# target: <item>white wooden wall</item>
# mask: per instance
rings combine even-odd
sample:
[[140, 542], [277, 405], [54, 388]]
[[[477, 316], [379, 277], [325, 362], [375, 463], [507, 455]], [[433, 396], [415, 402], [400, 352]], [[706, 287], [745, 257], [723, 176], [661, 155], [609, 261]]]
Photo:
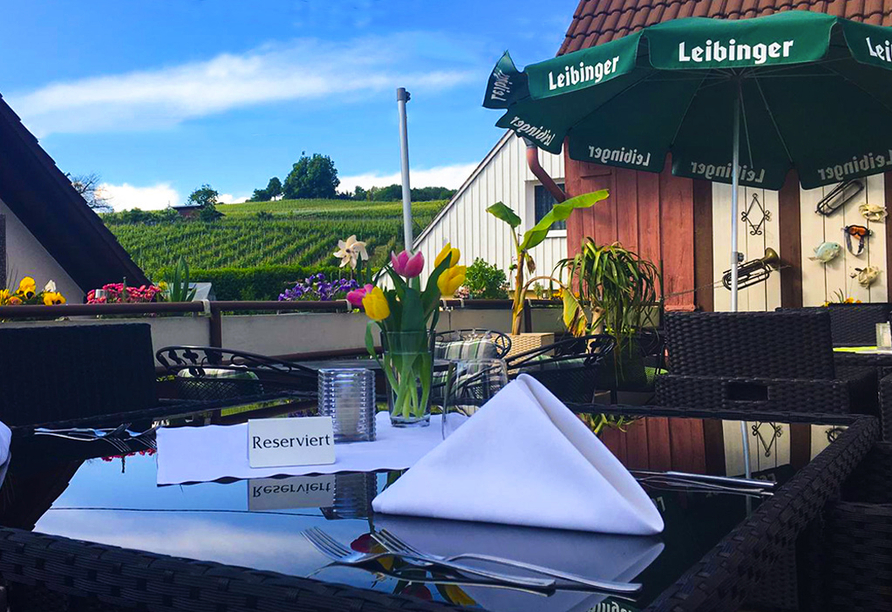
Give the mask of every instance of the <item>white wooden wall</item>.
[[[525, 230], [534, 225], [534, 187], [539, 183], [527, 167], [525, 145], [521, 139], [509, 134], [503, 137], [443, 211], [415, 242], [415, 250], [423, 252], [426, 262], [432, 262], [447, 240], [462, 251], [462, 264], [470, 265], [478, 256], [504, 270], [510, 281], [511, 277], [508, 269], [512, 262], [513, 248], [508, 225], [486, 212], [486, 208], [499, 201], [509, 206], [522, 218], [524, 225], [518, 229]], [[539, 274], [550, 273], [557, 261], [567, 256], [566, 231], [555, 231], [532, 252]], [[540, 164], [556, 182], [563, 182], [564, 172], [563, 156], [539, 151]], [[425, 265], [427, 273], [433, 268], [429, 265]]]
[[[834, 186], [801, 191], [801, 230], [803, 285], [803, 306], [816, 306], [835, 299], [834, 293], [840, 289], [849, 297], [866, 302], [887, 302], [886, 244], [884, 223], [868, 223], [858, 210], [859, 205], [865, 202], [884, 205], [884, 177], [880, 175], [866, 178], [865, 189], [842, 209], [826, 217], [815, 212], [816, 205]], [[845, 248], [845, 235], [841, 229], [848, 225], [863, 225], [872, 230], [873, 234], [868, 240], [864, 252], [859, 256], [854, 255]], [[813, 248], [825, 241], [836, 242], [843, 247], [842, 255], [826, 264], [807, 259], [814, 253]], [[880, 268], [881, 274], [869, 288], [865, 288], [849, 275], [857, 268], [862, 268], [870, 263]], [[857, 242], [852, 245], [857, 251]]]
[[[779, 253], [778, 192], [746, 187], [740, 187], [738, 193], [738, 251], [743, 252], [745, 261], [762, 258], [769, 246]], [[713, 281], [720, 281], [724, 272], [730, 268], [731, 217], [730, 213], [732, 188], [728, 185], [713, 182]], [[774, 271], [766, 281], [738, 291], [738, 311], [770, 311], [780, 306], [780, 275]], [[749, 225], [740, 219], [739, 214], [747, 210], [755, 194], [771, 216], [762, 227], [761, 235], [751, 234]], [[730, 291], [718, 283], [714, 290], [714, 310], [719, 311], [730, 311]], [[759, 212], [753, 209], [750, 217], [757, 222]]]
[[[880, 175], [866, 178], [866, 189], [842, 209], [827, 217], [815, 213], [816, 204], [835, 186], [801, 191], [800, 229], [801, 233], [803, 306], [818, 306], [835, 299], [834, 293], [841, 288], [845, 295], [864, 302], [887, 302], [886, 244], [884, 223], [870, 223], [859, 213], [858, 206], [865, 202], [884, 205], [884, 178]], [[739, 192], [739, 212], [746, 210], [755, 192], [771, 215], [761, 235], [752, 235], [747, 224], [740, 220], [738, 227], [738, 246], [747, 261], [763, 257], [766, 246], [780, 253], [778, 223], [778, 192], [742, 187]], [[730, 265], [730, 220], [731, 186], [713, 182], [713, 281], [719, 281]], [[739, 311], [770, 311], [780, 306], [780, 274], [774, 271], [767, 281], [742, 290], [739, 294]], [[845, 248], [845, 236], [841, 228], [848, 225], [864, 225], [873, 231], [861, 256], [855, 256]], [[808, 259], [814, 252], [814, 248], [825, 241], [836, 242], [843, 247], [843, 253], [830, 263], [824, 264]], [[851, 275], [856, 268], [863, 268], [870, 263], [882, 269], [879, 278], [868, 288], [863, 288]], [[730, 292], [718, 283], [714, 290], [715, 311], [726, 311], [730, 309]]]

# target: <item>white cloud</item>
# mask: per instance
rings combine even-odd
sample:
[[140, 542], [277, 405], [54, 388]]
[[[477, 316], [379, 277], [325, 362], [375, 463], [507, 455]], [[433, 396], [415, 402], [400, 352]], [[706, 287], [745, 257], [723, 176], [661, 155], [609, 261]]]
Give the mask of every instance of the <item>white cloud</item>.
[[219, 203], [226, 204], [241, 203], [246, 202], [249, 196], [242, 196], [236, 197], [231, 194], [225, 193], [219, 195], [217, 199]]
[[286, 44], [269, 44], [241, 54], [224, 53], [210, 59], [153, 69], [52, 83], [36, 90], [7, 96], [27, 125], [39, 136], [60, 132], [141, 131], [170, 127], [187, 120], [248, 106], [279, 101], [326, 98], [334, 103], [352, 101], [361, 93], [390, 90], [398, 86], [424, 90], [448, 88], [477, 77], [464, 60], [450, 66], [430, 51], [447, 46], [459, 47], [460, 43], [432, 33], [406, 33], [379, 37], [367, 37], [338, 42], [310, 39], [299, 39]]
[[159, 183], [153, 186], [137, 187], [125, 182], [120, 185], [105, 183], [99, 185], [98, 189], [116, 211], [138, 208], [142, 210], [156, 210], [163, 209], [170, 205], [177, 205], [182, 201], [177, 191], [168, 183]]
[[[436, 186], [457, 189], [470, 175], [476, 167], [477, 163], [440, 166], [428, 169], [411, 169], [410, 174], [410, 183], [412, 187]], [[373, 187], [380, 187], [401, 183], [401, 174], [398, 172], [390, 174], [382, 174], [374, 172], [356, 175], [339, 177], [341, 181], [338, 190], [353, 192], [356, 186], [360, 186], [366, 189]]]

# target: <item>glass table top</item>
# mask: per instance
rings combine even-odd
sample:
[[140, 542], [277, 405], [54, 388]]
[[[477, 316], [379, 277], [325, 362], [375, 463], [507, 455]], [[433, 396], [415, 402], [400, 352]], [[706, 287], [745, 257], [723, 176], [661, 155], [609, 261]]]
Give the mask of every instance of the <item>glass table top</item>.
[[[635, 610], [644, 608], [762, 503], [760, 498], [729, 492], [707, 492], [643, 484], [665, 520], [665, 532], [655, 537], [625, 536], [376, 515], [371, 510], [371, 499], [400, 474], [379, 472], [157, 486], [155, 458], [150, 451], [120, 457], [110, 445], [106, 457], [88, 457], [83, 442], [31, 437], [19, 438], [12, 449], [14, 459], [0, 495], [0, 523], [71, 538], [330, 581], [392, 593], [396, 592], [496, 611], [531, 610], [565, 611], [598, 609]], [[403, 569], [399, 560], [387, 559], [367, 569], [335, 567], [301, 535], [302, 530], [318, 526], [340, 542], [362, 552], [376, 547], [370, 533], [385, 528], [421, 550], [444, 555], [477, 552], [507, 557], [607, 580], [642, 582], [644, 590], [630, 601], [582, 591], [560, 591], [547, 596], [503, 589], [436, 584], [437, 575], [418, 570], [409, 581], [387, 575]], [[633, 470], [672, 470], [735, 476], [744, 474], [741, 422], [706, 419], [646, 417], [602, 434], [602, 439], [626, 466]], [[753, 477], [783, 484], [830, 443], [842, 428], [834, 426], [747, 422], [746, 431]]]

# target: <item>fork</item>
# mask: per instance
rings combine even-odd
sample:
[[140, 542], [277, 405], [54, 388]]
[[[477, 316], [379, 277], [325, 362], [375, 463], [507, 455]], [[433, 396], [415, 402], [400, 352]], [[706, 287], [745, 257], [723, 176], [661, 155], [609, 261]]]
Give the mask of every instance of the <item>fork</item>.
[[376, 553], [362, 553], [351, 550], [330, 536], [319, 528], [313, 527], [302, 532], [305, 538], [320, 552], [339, 564], [351, 566], [359, 565], [385, 557], [397, 556], [408, 561], [413, 561], [430, 565], [434, 565], [465, 574], [469, 574], [503, 583], [542, 589], [554, 589], [555, 580], [551, 579], [543, 579], [515, 576], [477, 568], [449, 561], [436, 561], [411, 553], [396, 553], [392, 552]]
[[600, 591], [625, 595], [637, 593], [642, 589], [642, 585], [638, 583], [631, 583], [597, 580], [551, 568], [509, 559], [476, 553], [464, 553], [447, 557], [419, 551], [384, 528], [372, 534], [373, 538], [392, 553], [402, 555], [413, 555], [427, 560], [432, 563], [450, 563], [457, 559], [472, 559], [494, 563], [534, 572], [555, 578], [583, 585]]

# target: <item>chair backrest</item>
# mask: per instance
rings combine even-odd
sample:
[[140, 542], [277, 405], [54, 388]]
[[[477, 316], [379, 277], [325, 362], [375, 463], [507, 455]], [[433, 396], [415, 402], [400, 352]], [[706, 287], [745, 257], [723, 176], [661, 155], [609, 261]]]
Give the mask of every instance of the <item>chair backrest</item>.
[[778, 312], [712, 313], [668, 313], [666, 317], [666, 332], [670, 369], [673, 374], [702, 376], [819, 379], [833, 379], [835, 375], [831, 337], [830, 314], [825, 311], [792, 310]]
[[777, 308], [777, 312], [829, 312], [831, 323], [831, 338], [834, 346], [873, 346], [876, 342], [875, 324], [889, 322], [892, 314], [892, 303], [872, 303], [850, 304], [831, 303], [827, 306], [796, 308]]
[[834, 346], [872, 346], [876, 344], [876, 323], [889, 323], [890, 311], [890, 303], [863, 303], [861, 304], [830, 304], [828, 308], [830, 314], [832, 339]]
[[435, 339], [435, 357], [439, 359], [503, 359], [511, 349], [511, 340], [506, 334], [497, 331], [481, 329], [461, 329], [436, 333]]
[[156, 404], [156, 381], [150, 325], [141, 323], [127, 324], [58, 325], [12, 328], [0, 327], [0, 387], [4, 396], [0, 406], [0, 419], [8, 425], [27, 425], [128, 411], [148, 409]]

